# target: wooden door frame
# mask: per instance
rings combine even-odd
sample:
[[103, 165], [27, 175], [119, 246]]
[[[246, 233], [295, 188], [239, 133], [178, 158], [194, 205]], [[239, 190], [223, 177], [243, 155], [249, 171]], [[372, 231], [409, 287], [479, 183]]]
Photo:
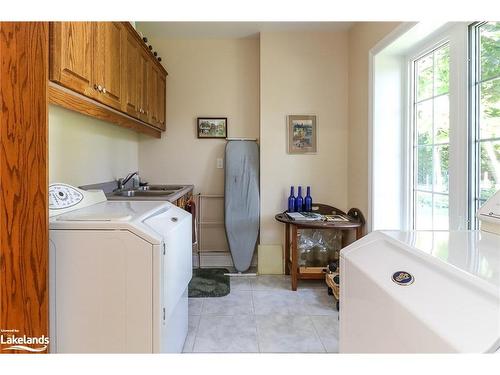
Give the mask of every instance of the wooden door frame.
[[[47, 98], [49, 30], [49, 22], [0, 22], [0, 230], [0, 328], [4, 341], [13, 336], [19, 338], [24, 336], [39, 339], [38, 344], [25, 344], [27, 348], [40, 349], [43, 354], [50, 351], [45, 338], [49, 337], [49, 297], [48, 268], [49, 264], [47, 191], [48, 187], [48, 102]], [[30, 353], [29, 349], [12, 350], [11, 344], [0, 344], [0, 353]]]

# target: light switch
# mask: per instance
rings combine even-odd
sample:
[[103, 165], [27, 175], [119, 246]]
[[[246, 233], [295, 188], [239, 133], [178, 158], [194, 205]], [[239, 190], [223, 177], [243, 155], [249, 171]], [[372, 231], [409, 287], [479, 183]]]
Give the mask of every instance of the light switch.
[[217, 169], [223, 169], [224, 165], [223, 167], [223, 158], [217, 158]]

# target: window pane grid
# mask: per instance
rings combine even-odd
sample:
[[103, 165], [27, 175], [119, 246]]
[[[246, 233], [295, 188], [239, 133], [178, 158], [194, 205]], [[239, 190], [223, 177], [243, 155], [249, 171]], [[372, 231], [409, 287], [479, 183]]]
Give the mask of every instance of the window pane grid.
[[488, 82], [493, 81], [500, 78], [500, 75], [495, 76], [489, 77], [488, 78], [480, 80], [477, 80], [473, 83], [477, 84], [484, 83]]
[[[474, 218], [475, 211], [500, 188], [500, 63], [500, 22], [485, 22], [471, 25], [470, 30], [471, 42], [470, 53], [472, 86], [470, 91], [471, 99], [471, 151], [473, 158], [470, 164], [471, 185], [471, 206], [470, 215]], [[475, 220], [471, 227], [477, 227], [479, 223]]]
[[449, 93], [448, 92], [444, 92], [446, 93], [443, 93], [433, 96], [421, 99], [417, 101], [415, 101], [415, 104], [419, 104], [424, 102], [431, 101], [434, 99], [444, 96], [449, 95]]
[[484, 138], [476, 140], [475, 142], [479, 144], [479, 143], [491, 141], [499, 141], [500, 139], [500, 137], [496, 137], [492, 138]]
[[[445, 145], [449, 145], [449, 142], [444, 142], [442, 143], [437, 143], [421, 144], [413, 146], [414, 149], [416, 149], [424, 147], [436, 147]], [[478, 142], [481, 142], [491, 140], [496, 140], [500, 139], [500, 138], [495, 138], [493, 139], [486, 139], [478, 140]]]
[[436, 195], [448, 196], [450, 194], [446, 193], [438, 192], [430, 190], [421, 189], [417, 188], [415, 188], [414, 191], [417, 192], [428, 193]]
[[448, 229], [448, 210], [449, 206], [448, 187], [449, 115], [449, 46], [447, 42], [412, 62], [414, 67], [413, 124], [413, 153], [414, 157], [413, 170], [413, 228], [418, 229]]

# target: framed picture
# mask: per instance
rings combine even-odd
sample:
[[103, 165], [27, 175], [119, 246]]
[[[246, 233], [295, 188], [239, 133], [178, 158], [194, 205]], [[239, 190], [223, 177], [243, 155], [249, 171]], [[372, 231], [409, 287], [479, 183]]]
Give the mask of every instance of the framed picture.
[[199, 117], [197, 120], [197, 134], [198, 138], [227, 138], [227, 118], [223, 117]]
[[313, 154], [317, 152], [317, 123], [315, 115], [288, 115], [288, 154]]

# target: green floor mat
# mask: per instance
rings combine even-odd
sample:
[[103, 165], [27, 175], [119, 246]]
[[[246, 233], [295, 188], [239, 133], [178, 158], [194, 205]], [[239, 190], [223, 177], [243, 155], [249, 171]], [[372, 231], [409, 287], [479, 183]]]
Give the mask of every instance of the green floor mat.
[[201, 269], [193, 269], [193, 276], [189, 284], [188, 292], [189, 298], [214, 297], [221, 297], [230, 293], [230, 277], [223, 274], [230, 272], [226, 269], [220, 268], [207, 268]]

